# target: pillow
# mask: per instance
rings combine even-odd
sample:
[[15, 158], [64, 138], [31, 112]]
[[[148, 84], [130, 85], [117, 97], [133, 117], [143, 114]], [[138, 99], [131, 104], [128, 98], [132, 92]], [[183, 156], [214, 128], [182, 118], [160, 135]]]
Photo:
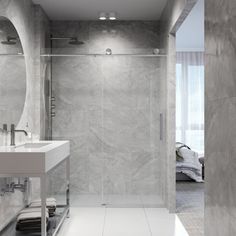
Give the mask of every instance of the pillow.
[[191, 150], [190, 147], [189, 147], [186, 145], [180, 142], [176, 142], [176, 161], [183, 161], [184, 158], [180, 151], [180, 150], [184, 148], [187, 149]]
[[193, 151], [186, 148], [181, 148], [179, 151], [180, 155], [184, 158], [183, 159], [187, 160], [190, 159], [194, 159], [192, 158], [196, 157], [196, 152]]

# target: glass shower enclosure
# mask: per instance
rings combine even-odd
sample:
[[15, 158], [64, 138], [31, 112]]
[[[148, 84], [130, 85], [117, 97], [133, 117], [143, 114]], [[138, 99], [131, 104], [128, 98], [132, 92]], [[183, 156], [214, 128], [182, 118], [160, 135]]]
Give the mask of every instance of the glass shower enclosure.
[[[51, 95], [53, 99], [53, 116], [51, 121], [52, 129], [52, 138], [56, 140], [61, 139], [70, 140], [71, 144], [71, 200], [72, 206], [98, 206], [105, 205], [112, 206], [137, 207], [144, 206], [149, 207], [164, 206], [165, 192], [165, 172], [166, 164], [164, 156], [165, 152], [165, 79], [166, 55], [144, 53], [144, 50], [139, 50], [138, 53], [118, 54], [113, 54], [107, 51], [103, 54], [80, 54], [66, 53], [60, 54], [56, 50], [54, 55], [41, 55], [50, 59], [52, 88]], [[59, 179], [61, 173], [57, 172], [54, 177]]]

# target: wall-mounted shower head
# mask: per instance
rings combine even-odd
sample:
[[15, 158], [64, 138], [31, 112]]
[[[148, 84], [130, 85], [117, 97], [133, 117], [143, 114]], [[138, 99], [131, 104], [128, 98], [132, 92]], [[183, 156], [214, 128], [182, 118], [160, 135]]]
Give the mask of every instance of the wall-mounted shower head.
[[77, 37], [51, 37], [51, 40], [68, 40], [68, 43], [72, 45], [82, 45], [85, 43], [81, 41], [79, 41]]
[[73, 37], [75, 38], [71, 38], [69, 42], [69, 44], [74, 45], [82, 45], [85, 43], [83, 41], [79, 41], [77, 37]]
[[7, 41], [1, 41], [1, 44], [8, 45], [15, 45], [19, 39], [20, 38], [14, 37], [12, 37], [8, 36], [6, 40]]

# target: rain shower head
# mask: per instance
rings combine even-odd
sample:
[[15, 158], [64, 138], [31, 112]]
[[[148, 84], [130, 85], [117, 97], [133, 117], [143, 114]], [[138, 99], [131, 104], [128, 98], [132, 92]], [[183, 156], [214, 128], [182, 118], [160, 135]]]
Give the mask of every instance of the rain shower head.
[[82, 45], [85, 43], [83, 41], [79, 41], [77, 37], [51, 37], [51, 40], [68, 40], [68, 44], [75, 45]]
[[78, 38], [74, 37], [76, 38], [71, 38], [69, 42], [69, 44], [74, 45], [82, 45], [85, 43], [83, 41], [79, 41]]
[[16, 41], [20, 38], [15, 37], [12, 37], [8, 36], [6, 40], [7, 41], [1, 41], [1, 44], [8, 45], [14, 45], [18, 42]]
[[1, 41], [1, 44], [8, 45], [15, 45], [17, 43], [13, 41]]

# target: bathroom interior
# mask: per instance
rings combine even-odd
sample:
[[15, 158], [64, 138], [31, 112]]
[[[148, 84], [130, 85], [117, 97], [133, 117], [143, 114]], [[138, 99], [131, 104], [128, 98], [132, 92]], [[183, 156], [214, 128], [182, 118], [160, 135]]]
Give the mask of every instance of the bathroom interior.
[[234, 41], [236, 29], [232, 20], [236, 15], [236, 4], [234, 0], [129, 0], [125, 1], [91, 0], [0, 0], [0, 236], [40, 236], [99, 236], [214, 236], [236, 236], [233, 209], [236, 203], [234, 160], [235, 146], [232, 141], [236, 134], [233, 118], [236, 112], [234, 80], [236, 50]]

